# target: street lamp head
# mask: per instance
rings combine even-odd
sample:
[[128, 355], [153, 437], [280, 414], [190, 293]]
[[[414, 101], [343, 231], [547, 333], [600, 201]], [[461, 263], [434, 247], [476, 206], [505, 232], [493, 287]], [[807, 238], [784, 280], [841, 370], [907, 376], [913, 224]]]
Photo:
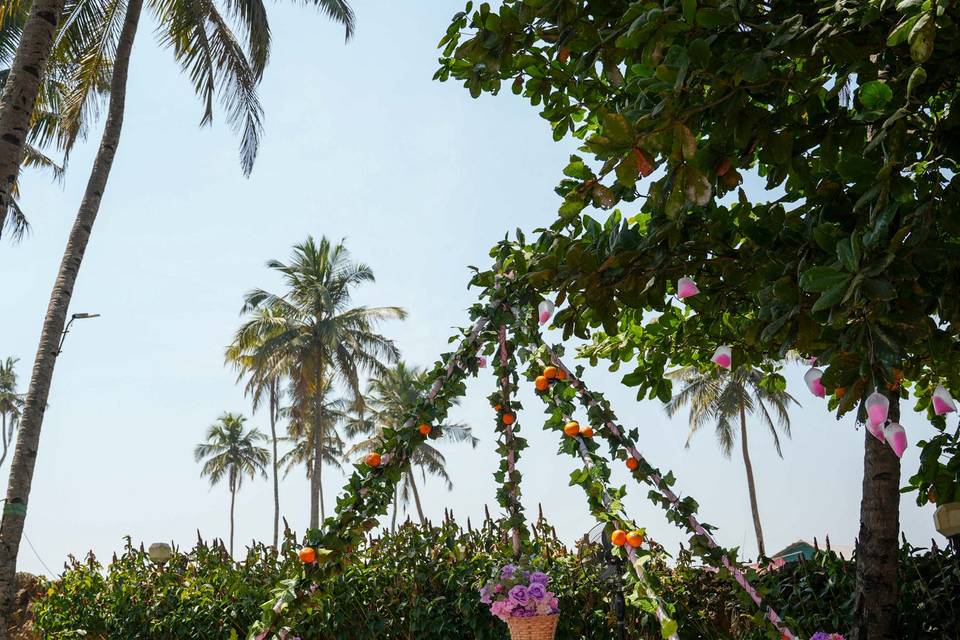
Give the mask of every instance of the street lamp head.
[[100, 317], [100, 313], [75, 313], [70, 317], [73, 319], [84, 319]]

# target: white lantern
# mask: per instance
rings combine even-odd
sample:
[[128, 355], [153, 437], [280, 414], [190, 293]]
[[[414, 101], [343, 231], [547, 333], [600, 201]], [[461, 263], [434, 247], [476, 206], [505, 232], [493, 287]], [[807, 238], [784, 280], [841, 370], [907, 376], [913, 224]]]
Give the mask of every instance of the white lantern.
[[696, 284], [693, 279], [686, 277], [678, 279], [677, 286], [677, 297], [682, 300], [696, 295], [700, 292]]
[[150, 545], [148, 549], [148, 556], [154, 563], [162, 565], [168, 561], [172, 556], [172, 550], [169, 544], [161, 542], [157, 542]]
[[726, 345], [723, 345], [717, 348], [711, 360], [720, 367], [729, 370], [732, 365], [732, 351], [730, 346]]

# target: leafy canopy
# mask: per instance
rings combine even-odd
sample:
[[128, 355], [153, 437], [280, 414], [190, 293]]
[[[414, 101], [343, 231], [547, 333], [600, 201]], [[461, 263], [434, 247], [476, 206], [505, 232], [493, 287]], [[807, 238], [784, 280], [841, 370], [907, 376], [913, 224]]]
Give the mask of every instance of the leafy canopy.
[[[911, 388], [924, 410], [937, 383], [960, 391], [960, 371], [955, 354], [960, 306], [957, 251], [960, 240], [960, 195], [957, 94], [958, 8], [955, 2], [861, 0], [759, 3], [747, 1], [508, 0], [495, 12], [486, 3], [457, 14], [440, 44], [444, 51], [437, 79], [460, 79], [474, 96], [498, 92], [504, 82], [539, 108], [557, 140], [569, 135], [583, 142], [583, 157], [573, 155], [556, 192], [564, 198], [556, 222], [527, 247], [520, 247], [531, 283], [570, 302], [557, 318], [567, 333], [587, 337], [596, 326], [607, 333], [584, 352], [591, 357], [638, 364], [624, 379], [643, 395], [668, 400], [672, 389], [663, 375], [670, 364], [704, 366], [717, 344], [732, 344], [737, 364], [757, 366], [795, 351], [818, 358], [837, 415], [858, 409], [863, 398], [877, 388], [906, 397]], [[926, 453], [918, 484], [924, 491], [939, 476], [945, 493], [957, 492], [957, 458], [939, 466], [937, 448], [957, 439], [944, 435]], [[668, 296], [680, 276], [694, 277], [703, 293], [678, 307]], [[761, 197], [749, 197], [740, 187], [744, 174], [757, 174], [768, 188]], [[581, 213], [590, 207], [616, 210], [602, 223]]]

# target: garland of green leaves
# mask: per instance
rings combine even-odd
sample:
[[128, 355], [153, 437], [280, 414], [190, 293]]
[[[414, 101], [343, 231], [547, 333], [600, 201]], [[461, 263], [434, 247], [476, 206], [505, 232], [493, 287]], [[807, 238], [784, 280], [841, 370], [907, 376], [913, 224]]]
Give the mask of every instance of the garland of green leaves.
[[[562, 369], [568, 377], [540, 396], [547, 405], [548, 419], [544, 427], [561, 431], [575, 409], [575, 397], [585, 406], [590, 424], [608, 442], [611, 458], [625, 460], [629, 454], [639, 463], [634, 477], [655, 487], [648, 497], [665, 509], [668, 519], [691, 532], [691, 550], [713, 566], [724, 568], [760, 608], [765, 605], [729, 553], [719, 547], [709, 532], [712, 527], [700, 523], [695, 516], [697, 504], [691, 497], [680, 499], [669, 487], [675, 482], [672, 474], [663, 475], [646, 461], [633, 444], [637, 436], [636, 428], [629, 432], [616, 425], [616, 417], [601, 394], [588, 391], [579, 379], [583, 367], [577, 367], [576, 375], [559, 360], [560, 349], [546, 346], [536, 325], [534, 308], [542, 298], [523, 280], [521, 285], [500, 263], [495, 271], [478, 273], [471, 284], [484, 288], [480, 298], [489, 300], [489, 304], [475, 304], [470, 311], [474, 324], [471, 330], [461, 330], [459, 347], [436, 363], [428, 378], [432, 382], [400, 429], [384, 429], [379, 465], [358, 464], [337, 501], [335, 516], [325, 519], [322, 530], [307, 530], [304, 544], [316, 550], [316, 562], [305, 564], [298, 576], [281, 582], [263, 607], [264, 615], [249, 635], [252, 640], [283, 640], [293, 632], [286, 623], [295, 614], [308, 614], [321, 609], [328, 577], [338, 574], [349, 562], [354, 549], [388, 509], [395, 486], [409, 462], [414, 447], [425, 438], [439, 435], [438, 425], [426, 437], [416, 427], [422, 423], [441, 425], [455, 398], [465, 395], [465, 377], [478, 374], [480, 345], [488, 356], [496, 352], [493, 367], [501, 386], [489, 399], [497, 409], [499, 469], [494, 476], [500, 484], [496, 499], [508, 515], [506, 523], [513, 532], [513, 554], [518, 557], [529, 536], [519, 499], [521, 475], [515, 465], [527, 442], [517, 435], [516, 410], [523, 408], [513, 397], [519, 385], [518, 362], [527, 362], [531, 380], [546, 361]], [[592, 514], [609, 528], [615, 523], [631, 523], [621, 506], [625, 490], [609, 488], [610, 470], [598, 444], [591, 439], [565, 437], [560, 450], [581, 458], [585, 467], [574, 473], [571, 481], [584, 487]], [[663, 550], [651, 545], [650, 550], [625, 550], [636, 572], [637, 600], [659, 617], [663, 638], [676, 638], [677, 624], [669, 615], [673, 608], [658, 597], [643, 565]], [[797, 638], [768, 605], [765, 614], [786, 640]], [[507, 327], [513, 330], [513, 342], [507, 341]]]

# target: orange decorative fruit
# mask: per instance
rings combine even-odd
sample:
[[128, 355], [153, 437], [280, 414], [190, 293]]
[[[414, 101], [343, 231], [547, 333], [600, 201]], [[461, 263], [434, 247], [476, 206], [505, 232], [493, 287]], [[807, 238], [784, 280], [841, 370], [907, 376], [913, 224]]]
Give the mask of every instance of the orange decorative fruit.
[[496, 404], [495, 406], [494, 404], [494, 409], [499, 412], [502, 408], [502, 405], [498, 404]]
[[379, 453], [374, 452], [369, 454], [365, 457], [365, 463], [368, 467], [372, 468], [376, 468], [380, 466], [381, 462], [381, 457]]
[[618, 546], [624, 546], [627, 542], [627, 534], [624, 530], [616, 529], [611, 535], [611, 541], [613, 545]]
[[513, 413], [508, 412], [503, 414], [502, 419], [503, 423], [508, 426], [514, 424], [516, 418]]
[[575, 437], [580, 434], [580, 427], [579, 423], [575, 421], [571, 421], [564, 426], [564, 432], [567, 436], [571, 437]]
[[418, 428], [419, 433], [424, 436], [429, 436], [433, 428], [427, 423], [421, 423]]
[[316, 551], [311, 547], [304, 547], [299, 550], [298, 554], [300, 559], [302, 563], [307, 564], [313, 564], [316, 560]]
[[559, 371], [556, 366], [546, 366], [543, 371], [543, 377], [551, 380], [558, 377]]
[[538, 376], [535, 380], [535, 388], [538, 392], [542, 392], [549, 388], [550, 383], [548, 378], [544, 376]]
[[580, 429], [580, 435], [585, 438], [592, 438], [594, 434], [592, 427], [587, 426]]
[[641, 546], [644, 540], [644, 536], [638, 531], [634, 530], [626, 534], [626, 542], [633, 548], [637, 548]]
[[560, 381], [563, 381], [567, 379], [567, 375], [565, 371], [562, 369], [558, 369], [557, 377], [556, 379]]
[[636, 470], [638, 468], [639, 464], [638, 460], [632, 457], [626, 460], [626, 465], [629, 470], [632, 471]]

